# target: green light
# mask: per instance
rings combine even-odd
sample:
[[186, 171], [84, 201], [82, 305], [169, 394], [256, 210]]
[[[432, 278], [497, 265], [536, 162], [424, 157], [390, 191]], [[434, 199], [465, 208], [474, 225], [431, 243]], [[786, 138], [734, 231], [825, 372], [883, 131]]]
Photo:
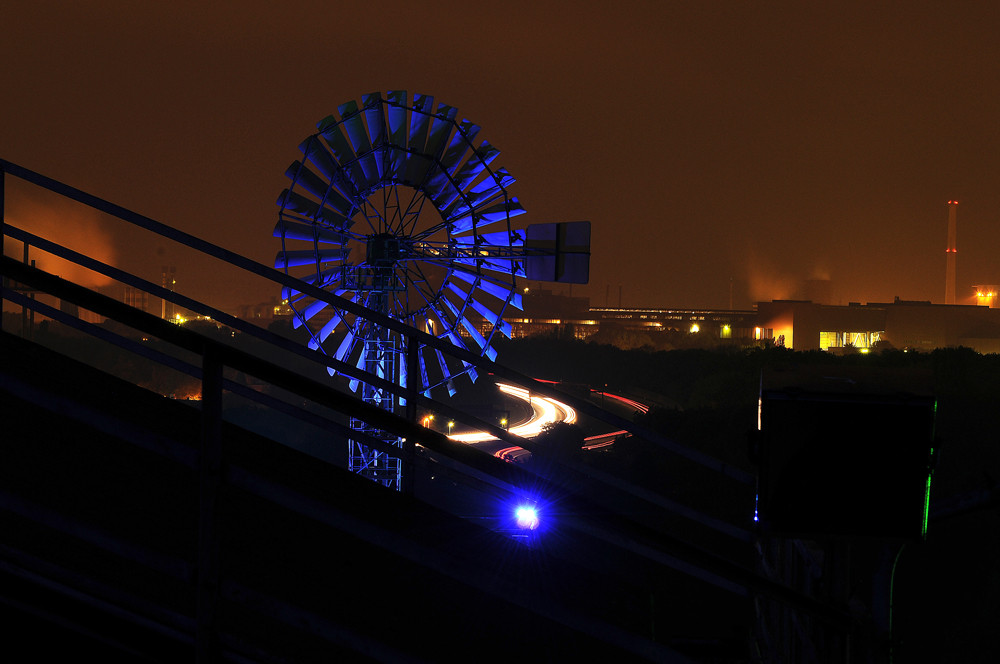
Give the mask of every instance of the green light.
[[[929, 511], [930, 493], [935, 453], [935, 449], [932, 445], [928, 459], [928, 466], [925, 490], [922, 522], [921, 535], [921, 539], [926, 539], [927, 529], [928, 529]], [[936, 418], [938, 407], [938, 400], [934, 399], [932, 407], [933, 416], [932, 423], [932, 433], [931, 437], [932, 441], [936, 438]]]
[[[926, 539], [928, 527], [929, 513], [930, 491], [933, 471], [933, 467], [928, 467], [925, 488], [921, 533], [921, 539]], [[929, 460], [933, 461], [935, 450], [932, 446], [930, 449]], [[934, 407], [936, 411], [936, 400]]]
[[931, 473], [928, 472], [926, 483], [924, 501], [921, 535], [921, 539], [926, 539], [927, 529], [928, 529], [929, 507], [931, 480]]

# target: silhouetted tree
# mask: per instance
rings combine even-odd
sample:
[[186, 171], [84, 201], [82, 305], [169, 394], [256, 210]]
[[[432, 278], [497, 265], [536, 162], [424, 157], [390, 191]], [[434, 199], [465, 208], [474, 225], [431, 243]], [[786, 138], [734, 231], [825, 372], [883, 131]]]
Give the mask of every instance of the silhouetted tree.
[[544, 457], [551, 457], [556, 459], [572, 457], [580, 452], [585, 440], [585, 433], [578, 425], [562, 422], [556, 422], [546, 425], [536, 439], [538, 454]]

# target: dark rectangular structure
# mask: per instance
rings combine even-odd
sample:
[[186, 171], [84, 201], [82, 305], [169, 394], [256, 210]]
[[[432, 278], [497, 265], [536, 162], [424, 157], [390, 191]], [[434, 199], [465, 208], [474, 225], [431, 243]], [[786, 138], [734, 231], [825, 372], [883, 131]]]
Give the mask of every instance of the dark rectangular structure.
[[925, 535], [931, 458], [933, 454], [935, 399], [926, 396], [843, 394], [789, 390], [764, 391], [761, 403], [760, 460], [758, 517], [766, 531], [797, 537], [816, 536], [866, 536], [911, 539], [920, 539]]

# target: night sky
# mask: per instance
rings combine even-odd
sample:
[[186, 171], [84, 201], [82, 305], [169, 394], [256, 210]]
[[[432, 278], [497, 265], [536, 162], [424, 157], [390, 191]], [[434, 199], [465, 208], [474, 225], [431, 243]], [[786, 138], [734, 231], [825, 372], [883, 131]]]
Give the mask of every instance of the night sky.
[[[593, 224], [591, 283], [572, 292], [591, 295], [593, 305], [617, 304], [620, 285], [624, 306], [728, 307], [734, 278], [737, 307], [758, 299], [793, 297], [802, 279], [831, 278], [834, 303], [907, 299], [943, 301], [948, 199], [958, 198], [958, 301], [968, 301], [974, 284], [1000, 283], [1000, 89], [1000, 10], [992, 3], [911, 2], [873, 9], [869, 3], [625, 2], [306, 2], [287, 7], [262, 2], [5, 2], [0, 9], [0, 156], [269, 264], [279, 246], [271, 235], [286, 166], [300, 156], [296, 146], [338, 105], [369, 92], [400, 89], [433, 95], [484, 128], [480, 135], [502, 151], [498, 161], [519, 180], [511, 189], [528, 210], [523, 222], [590, 220]], [[221, 291], [227, 305], [264, 301], [277, 293], [253, 291], [234, 281], [215, 282], [178, 265], [178, 278]], [[110, 246], [102, 256], [127, 255], [128, 247]]]

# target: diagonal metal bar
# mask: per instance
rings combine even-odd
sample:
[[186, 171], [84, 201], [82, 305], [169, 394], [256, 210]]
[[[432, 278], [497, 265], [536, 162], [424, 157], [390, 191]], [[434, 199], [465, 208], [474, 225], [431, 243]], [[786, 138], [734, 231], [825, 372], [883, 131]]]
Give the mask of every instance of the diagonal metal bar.
[[[667, 439], [626, 419], [604, 411], [591, 402], [561, 392], [550, 385], [536, 381], [520, 372], [498, 365], [467, 350], [456, 347], [449, 342], [367, 309], [350, 301], [264, 265], [82, 191], [4, 160], [0, 160], [0, 169], [15, 176], [183, 244], [255, 274], [328, 302], [339, 308], [397, 332], [405, 338], [413, 337], [424, 345], [441, 350], [480, 369], [527, 388], [535, 393], [557, 399], [598, 420], [629, 431], [643, 439], [742, 483], [753, 484], [754, 478], [750, 473]], [[525, 447], [519, 437], [490, 422], [476, 421], [473, 426], [513, 445]], [[418, 395], [421, 404], [464, 423], [476, 420], [453, 408]], [[399, 396], [403, 390], [393, 383], [385, 382], [381, 387]]]

